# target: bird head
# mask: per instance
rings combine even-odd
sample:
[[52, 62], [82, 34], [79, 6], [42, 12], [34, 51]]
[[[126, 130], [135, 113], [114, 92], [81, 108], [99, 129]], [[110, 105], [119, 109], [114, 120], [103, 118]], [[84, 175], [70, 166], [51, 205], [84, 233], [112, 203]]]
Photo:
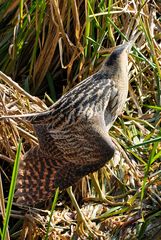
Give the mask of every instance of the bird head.
[[122, 72], [126, 71], [128, 74], [128, 56], [130, 52], [133, 42], [134, 41], [128, 41], [130, 42], [117, 46], [105, 62], [102, 70], [104, 70], [109, 73], [108, 74], [112, 76], [112, 77], [117, 74], [117, 72], [124, 71]]
[[108, 59], [109, 60], [108, 62], [110, 65], [110, 62], [116, 61], [118, 62], [124, 60], [125, 60], [125, 56], [127, 58], [132, 46], [132, 41], [129, 42], [118, 46], [117, 46], [113, 52], [111, 54]]

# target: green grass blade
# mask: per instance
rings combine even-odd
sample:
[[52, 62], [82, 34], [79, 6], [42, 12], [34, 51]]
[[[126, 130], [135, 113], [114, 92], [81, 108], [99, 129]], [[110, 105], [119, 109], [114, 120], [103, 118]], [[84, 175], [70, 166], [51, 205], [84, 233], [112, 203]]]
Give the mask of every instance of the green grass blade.
[[159, 151], [153, 158], [151, 161], [151, 163], [154, 163], [157, 159], [161, 157], [161, 151]]
[[146, 189], [146, 185], [147, 181], [150, 168], [153, 161], [153, 159], [155, 155], [158, 145], [158, 144], [156, 141], [153, 146], [152, 153], [151, 151], [150, 157], [147, 164], [145, 168], [145, 172], [142, 186], [141, 195], [141, 201], [143, 201]]
[[2, 240], [5, 240], [6, 238], [7, 229], [9, 221], [10, 215], [13, 199], [15, 189], [16, 185], [16, 181], [18, 173], [20, 159], [21, 147], [22, 143], [20, 139], [20, 142], [19, 142], [17, 151], [15, 160], [13, 170], [11, 181], [11, 183], [9, 193], [7, 205], [4, 221], [3, 229], [2, 234]]
[[157, 137], [153, 139], [146, 141], [143, 142], [135, 145], [133, 146], [128, 147], [127, 149], [137, 148], [138, 147], [143, 146], [147, 144], [158, 142], [160, 142], [161, 140], [161, 136], [159, 137]]
[[[32, 75], [31, 73], [33, 69], [34, 63], [36, 59], [36, 55], [38, 47], [38, 43], [39, 37], [41, 30], [42, 24], [44, 20], [44, 16], [46, 7], [46, 1], [43, 0], [39, 1], [37, 0], [36, 2], [37, 8], [36, 7], [37, 13], [36, 13], [38, 16], [37, 21], [38, 21], [37, 23], [36, 36], [33, 50], [31, 59], [30, 72], [30, 76]], [[38, 14], [39, 11], [39, 16]]]
[[85, 36], [85, 42], [84, 53], [86, 58], [88, 54], [89, 40], [88, 38], [90, 37], [90, 25], [91, 25], [89, 17], [90, 12], [89, 7], [87, 7], [86, 20]]
[[54, 199], [52, 205], [50, 216], [49, 221], [47, 226], [46, 237], [45, 235], [45, 240], [48, 240], [49, 239], [48, 236], [50, 225], [51, 219], [56, 205], [58, 198], [59, 192], [59, 188], [56, 189], [56, 190]]
[[113, 207], [111, 208], [107, 211], [101, 215], [95, 218], [94, 220], [103, 219], [105, 219], [109, 217], [114, 216], [121, 214], [122, 214], [130, 209], [131, 208], [127, 207], [117, 206], [118, 207]]
[[148, 105], [144, 104], [146, 105], [142, 105], [148, 108], [156, 110], [161, 111], [161, 107], [157, 106]]
[[[5, 13], [9, 7], [12, 2], [12, 0], [7, 0], [9, 1], [4, 1], [6, 2], [1, 5], [0, 14], [0, 23], [3, 18]], [[1, 4], [1, 0], [0, 2]]]
[[23, 7], [24, 1], [22, 0], [20, 2], [20, 26], [22, 29], [23, 19]]

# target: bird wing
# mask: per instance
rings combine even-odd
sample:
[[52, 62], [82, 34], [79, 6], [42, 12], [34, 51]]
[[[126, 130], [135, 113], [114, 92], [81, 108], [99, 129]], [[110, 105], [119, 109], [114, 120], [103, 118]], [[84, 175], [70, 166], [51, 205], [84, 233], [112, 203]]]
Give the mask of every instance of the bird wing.
[[56, 187], [64, 189], [72, 185], [84, 176], [101, 168], [114, 154], [114, 149], [112, 141], [106, 132], [106, 129], [104, 115], [105, 111], [108, 107], [112, 89], [112, 81], [97, 73], [85, 80], [70, 92], [61, 98], [48, 112], [35, 116], [31, 120], [32, 123], [39, 141], [39, 145], [29, 150], [25, 156], [21, 164], [18, 179], [16, 196], [19, 203], [28, 204], [28, 205], [45, 200], [51, 197]]
[[[96, 112], [100, 111], [104, 111], [108, 104], [110, 96], [113, 89], [114, 82], [105, 75], [105, 74], [97, 72], [97, 73], [91, 76], [84, 80], [80, 83], [74, 88], [70, 91], [64, 95], [55, 103], [50, 107], [48, 111], [40, 113], [34, 113], [29, 115], [28, 118], [26, 115], [26, 120], [30, 121], [33, 124], [52, 124], [54, 129], [60, 126], [63, 122], [71, 123], [77, 119], [83, 113], [85, 116], [87, 109], [91, 109]], [[86, 114], [90, 114], [89, 112]]]
[[[113, 156], [114, 152], [113, 144], [109, 136], [108, 136], [100, 125], [98, 117], [89, 121], [83, 120], [69, 127], [65, 127], [60, 132], [55, 130], [48, 129], [40, 125], [36, 128], [36, 132], [39, 132], [38, 135], [40, 145], [33, 148], [28, 151], [21, 164], [18, 178], [17, 191], [16, 193], [17, 201], [22, 204], [32, 205], [38, 202], [48, 199], [53, 195], [55, 188], [59, 187], [60, 189], [64, 189], [72, 185], [84, 176], [99, 169]], [[41, 135], [38, 129], [41, 128]]]
[[63, 163], [60, 168], [57, 172], [55, 178], [55, 184], [58, 185], [62, 189], [68, 187], [86, 175], [97, 170], [103, 166], [104, 166], [107, 161], [111, 159], [114, 153], [114, 147], [112, 142], [109, 136], [105, 131], [103, 126], [101, 126], [100, 121], [98, 124], [98, 116], [95, 120], [93, 117], [92, 121], [81, 120], [81, 121], [70, 128], [70, 129], [66, 128], [63, 135], [60, 135], [52, 131], [51, 135], [56, 143], [57, 148], [63, 153]]

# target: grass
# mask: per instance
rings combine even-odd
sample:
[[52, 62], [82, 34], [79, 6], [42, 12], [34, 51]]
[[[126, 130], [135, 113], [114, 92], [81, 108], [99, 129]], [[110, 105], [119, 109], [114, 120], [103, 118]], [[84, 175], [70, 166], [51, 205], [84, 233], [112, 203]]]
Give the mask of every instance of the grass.
[[[68, 1], [27, 1], [8, 1], [2, 0], [0, 7], [0, 71], [0, 115], [24, 114], [30, 112], [40, 112], [44, 110], [79, 82], [99, 69], [103, 60], [107, 57], [114, 47], [129, 39], [137, 32], [141, 32], [129, 58], [129, 95], [123, 114], [119, 117], [110, 131], [117, 150], [113, 159], [92, 176], [87, 176], [74, 186], [74, 192], [82, 211], [97, 234], [102, 234], [105, 239], [150, 239], [159, 239], [161, 231], [160, 225], [161, 219], [160, 205], [161, 206], [160, 186], [161, 173], [160, 169], [161, 147], [160, 121], [161, 107], [160, 88], [161, 70], [160, 23], [161, 17], [159, 9], [161, 4], [157, 1], [152, 2], [146, 1], [98, 1], [94, 0]], [[6, 232], [8, 238], [14, 239], [23, 238], [24, 232], [29, 239], [47, 239], [47, 235], [51, 239], [67, 239], [81, 237], [87, 240], [88, 232], [82, 228], [76, 218], [76, 214], [65, 191], [59, 193], [58, 203], [54, 208], [54, 213], [49, 201], [41, 207], [46, 210], [27, 208], [23, 209], [13, 203], [11, 212], [8, 211], [9, 224], [7, 233], [7, 221], [0, 230], [1, 237]], [[21, 151], [22, 155], [32, 146], [38, 143], [33, 131], [32, 126], [23, 120], [24, 119], [0, 121], [0, 156], [1, 162], [0, 166], [2, 179], [1, 190], [1, 213], [4, 217], [4, 206], [6, 202], [6, 209], [10, 210], [12, 197], [7, 199], [12, 180], [11, 176], [16, 162], [13, 166], [19, 140], [23, 138], [23, 145]], [[106, 201], [99, 197], [99, 188], [95, 186], [92, 180], [93, 176], [97, 180], [100, 188], [106, 197]], [[50, 212], [45, 209], [52, 209]]]
[[[21, 148], [21, 142], [20, 140], [17, 150], [16, 157], [14, 163], [13, 171], [11, 181], [9, 193], [8, 198], [6, 210], [4, 217], [3, 228], [2, 235], [1, 233], [2, 240], [9, 239], [8, 234], [8, 225], [11, 212], [12, 205], [14, 194], [15, 189], [16, 185], [16, 181], [18, 173], [19, 164], [20, 160]], [[3, 200], [4, 199], [0, 200], [3, 201]], [[3, 211], [4, 213], [4, 210]]]
[[59, 192], [59, 188], [56, 189], [56, 190], [54, 199], [52, 205], [50, 214], [49, 221], [47, 226], [45, 240], [49, 239], [48, 238], [49, 231], [50, 227], [50, 224], [52, 219], [53, 213], [55, 209], [58, 198]]

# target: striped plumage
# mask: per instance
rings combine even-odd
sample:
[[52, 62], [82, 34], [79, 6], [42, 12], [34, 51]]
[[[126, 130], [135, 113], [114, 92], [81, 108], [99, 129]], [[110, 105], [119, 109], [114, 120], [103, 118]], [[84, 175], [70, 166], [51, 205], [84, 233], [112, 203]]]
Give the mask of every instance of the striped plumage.
[[131, 44], [128, 43], [117, 47], [105, 62], [100, 70], [80, 83], [73, 89], [58, 100], [48, 111], [41, 113], [33, 114], [25, 118], [32, 123], [39, 142], [39, 145], [29, 150], [21, 163], [19, 172], [16, 196], [19, 203], [26, 204], [33, 204], [47, 199], [51, 197], [56, 187], [63, 189], [72, 185], [84, 176], [101, 168], [107, 161], [111, 159], [114, 153], [114, 146], [108, 134], [108, 131], [117, 117], [121, 112], [127, 97], [128, 89], [128, 55]]

